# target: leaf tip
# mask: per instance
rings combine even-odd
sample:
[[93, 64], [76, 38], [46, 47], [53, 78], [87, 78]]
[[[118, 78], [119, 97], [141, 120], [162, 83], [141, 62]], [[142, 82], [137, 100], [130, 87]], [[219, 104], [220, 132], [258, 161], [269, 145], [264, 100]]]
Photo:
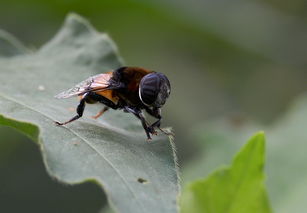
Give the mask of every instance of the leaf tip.
[[252, 159], [251, 155], [255, 157], [254, 162], [255, 166], [256, 164], [261, 166], [261, 169], [264, 165], [265, 159], [265, 135], [263, 131], [259, 131], [251, 137], [248, 141], [241, 149], [236, 155], [233, 160], [234, 164], [237, 164], [234, 162], [239, 162], [243, 159], [246, 159], [248, 155], [250, 160], [251, 159]]
[[264, 145], [265, 141], [265, 135], [264, 131], [260, 131], [256, 133], [250, 138], [252, 139], [250, 139], [248, 144], [253, 142], [256, 143], [263, 143]]
[[265, 132], [261, 130], [262, 131], [258, 131], [257, 134], [256, 132], [254, 136], [259, 136], [264, 138], [265, 136]]

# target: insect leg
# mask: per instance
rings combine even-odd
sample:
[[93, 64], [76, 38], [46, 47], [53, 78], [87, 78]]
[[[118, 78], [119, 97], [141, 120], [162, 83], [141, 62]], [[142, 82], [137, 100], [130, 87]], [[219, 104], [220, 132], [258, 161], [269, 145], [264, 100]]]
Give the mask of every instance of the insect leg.
[[151, 109], [147, 107], [145, 108], [146, 112], [147, 112], [154, 117], [158, 119], [158, 120], [151, 125], [150, 125], [149, 129], [150, 128], [158, 127], [159, 129], [161, 122], [162, 118], [161, 113], [161, 109], [159, 108], [155, 108]]
[[125, 106], [124, 109], [124, 111], [134, 114], [136, 117], [140, 119], [143, 127], [146, 133], [148, 140], [152, 139], [151, 138], [150, 133], [151, 133], [147, 125], [147, 123], [144, 116], [143, 115], [141, 110], [137, 109], [135, 109]]
[[110, 108], [106, 106], [98, 112], [95, 116], [92, 116], [92, 118], [96, 119], [103, 115], [103, 113], [107, 111], [107, 110]]
[[85, 103], [87, 94], [85, 95], [84, 95], [82, 99], [81, 99], [79, 104], [76, 110], [77, 114], [77, 115], [72, 118], [71, 119], [67, 121], [62, 123], [58, 122], [54, 122], [58, 125], [65, 125], [74, 121], [80, 118], [81, 117], [82, 117], [85, 107]]
[[173, 136], [175, 135], [171, 132], [167, 132], [161, 128], [160, 127], [162, 118], [161, 113], [161, 109], [159, 108], [155, 108], [151, 109], [148, 107], [145, 108], [145, 109], [149, 114], [158, 119], [158, 120], [148, 127], [150, 132], [155, 132], [154, 127], [157, 127], [160, 131], [169, 136], [169, 135]]

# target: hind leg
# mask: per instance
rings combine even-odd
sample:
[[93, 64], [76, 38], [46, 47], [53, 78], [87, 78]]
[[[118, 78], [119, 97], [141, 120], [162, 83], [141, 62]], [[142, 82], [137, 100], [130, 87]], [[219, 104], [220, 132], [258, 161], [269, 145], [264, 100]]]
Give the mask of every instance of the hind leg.
[[60, 122], [55, 122], [56, 124], [61, 126], [64, 125], [65, 125], [74, 121], [82, 117], [85, 107], [86, 97], [87, 99], [87, 94], [85, 94], [80, 101], [80, 102], [76, 110], [77, 114], [77, 115], [72, 118], [71, 119], [67, 121], [62, 123]]

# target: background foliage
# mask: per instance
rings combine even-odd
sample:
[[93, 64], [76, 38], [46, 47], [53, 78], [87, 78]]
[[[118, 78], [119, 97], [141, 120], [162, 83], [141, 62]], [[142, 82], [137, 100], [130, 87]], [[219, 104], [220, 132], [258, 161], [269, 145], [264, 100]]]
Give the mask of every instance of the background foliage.
[[[135, 65], [147, 67], [167, 74], [172, 82], [172, 97], [164, 108], [164, 126], [174, 126], [179, 157], [184, 175], [184, 180], [191, 180], [209, 173], [221, 162], [225, 162], [239, 148], [239, 142], [243, 142], [250, 136], [252, 131], [261, 129], [269, 131], [280, 122], [283, 115], [290, 106], [296, 96], [306, 89], [307, 74], [306, 69], [307, 6], [304, 0], [285, 1], [265, 0], [237, 0], [227, 1], [201, 0], [185, 1], [181, 0], [157, 1], [124, 0], [114, 1], [110, 0], [85, 2], [80, 0], [51, 1], [25, 0], [2, 0], [0, 10], [0, 27], [14, 34], [31, 48], [36, 49], [54, 34], [68, 12], [74, 11], [88, 18], [101, 31], [107, 31], [118, 45], [127, 65]], [[99, 209], [99, 202], [103, 197], [101, 192], [91, 185], [76, 187], [57, 186], [61, 192], [50, 186], [50, 181], [42, 182], [39, 188], [33, 180], [46, 176], [43, 171], [39, 155], [34, 155], [36, 147], [30, 143], [22, 143], [25, 139], [5, 128], [0, 129], [6, 137], [1, 137], [0, 162], [1, 167], [6, 169], [1, 170], [1, 184], [5, 183], [7, 190], [1, 191], [0, 197], [9, 199], [1, 208], [8, 206], [18, 198], [24, 205], [13, 207], [39, 212], [39, 206], [51, 206], [52, 199], [45, 199], [38, 190], [44, 188], [45, 196], [56, 197], [63, 195], [68, 200], [61, 205], [65, 208], [73, 208], [68, 201], [75, 196], [80, 196], [84, 202], [78, 202], [73, 210], [82, 209], [77, 206], [90, 206]], [[270, 157], [270, 150], [281, 152], [276, 168], [294, 159], [295, 171], [284, 168], [282, 175], [268, 176], [269, 197], [273, 202], [273, 209], [283, 209], [287, 203], [297, 203], [289, 208], [298, 212], [307, 207], [299, 200], [307, 197], [307, 191], [298, 185], [292, 186], [292, 176], [303, 177], [304, 166], [296, 163], [306, 161], [304, 155], [288, 152], [293, 144], [300, 150], [304, 150], [306, 137], [303, 133], [305, 124], [299, 125], [297, 121], [299, 117], [294, 117], [290, 125], [276, 134], [281, 134], [289, 128], [297, 131], [293, 137], [284, 137], [281, 143], [278, 139], [268, 137], [268, 166], [275, 157]], [[216, 160], [208, 161], [206, 169], [201, 169], [202, 159], [214, 155]], [[269, 187], [275, 182], [280, 183], [278, 192], [274, 193]], [[15, 181], [13, 177], [23, 177], [24, 183], [18, 188]], [[243, 131], [244, 135], [234, 137], [234, 130]], [[31, 196], [21, 193], [23, 187], [28, 187], [24, 191], [32, 191]], [[32, 168], [31, 175], [20, 168]], [[72, 193], [72, 190], [87, 192], [91, 193]], [[292, 193], [285, 193], [287, 188], [293, 189]], [[286, 126], [289, 121], [285, 121], [281, 126]], [[207, 124], [219, 123], [213, 127]], [[224, 127], [229, 128], [227, 132]]]
[[234, 158], [230, 166], [220, 168], [213, 172], [205, 179], [198, 180], [186, 185], [184, 189], [180, 200], [182, 213], [188, 213], [192, 212], [199, 213], [252, 213], [270, 213], [271, 211], [269, 202], [264, 184], [265, 174], [264, 176], [265, 152], [265, 139], [264, 134], [261, 132], [253, 136]]

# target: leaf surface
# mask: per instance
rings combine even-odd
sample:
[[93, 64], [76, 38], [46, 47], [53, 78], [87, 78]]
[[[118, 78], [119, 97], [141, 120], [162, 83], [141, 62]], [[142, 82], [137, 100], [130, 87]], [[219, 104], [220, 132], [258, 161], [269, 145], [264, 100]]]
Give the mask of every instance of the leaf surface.
[[271, 212], [263, 182], [264, 178], [263, 168], [264, 166], [264, 150], [265, 142], [263, 133], [259, 133], [249, 140], [249, 141], [235, 157], [230, 167], [221, 168], [212, 173], [208, 178], [196, 181], [187, 185], [184, 190], [180, 199], [181, 203], [182, 213], [254, 213], [267, 213]]
[[[63, 127], [56, 126], [53, 121], [64, 121], [75, 115], [75, 108], [78, 104], [78, 99], [70, 99], [60, 100], [54, 99], [54, 95], [71, 87], [90, 76], [117, 68], [121, 66], [122, 61], [118, 55], [116, 47], [109, 37], [105, 34], [95, 31], [89, 23], [78, 15], [70, 14], [67, 18], [63, 26], [54, 38], [38, 50], [34, 52], [29, 51], [18, 42], [7, 34], [0, 34], [0, 71], [1, 75], [0, 94], [0, 125], [10, 126], [17, 129], [33, 140], [39, 143], [48, 173], [55, 179], [68, 184], [74, 184], [86, 181], [93, 181], [102, 186], [112, 207], [119, 212], [177, 212], [176, 198], [179, 190], [178, 183], [177, 168], [175, 160], [174, 146], [167, 136], [157, 136], [151, 143], [147, 143], [145, 134], [139, 122], [133, 115], [117, 111], [110, 110], [97, 120], [89, 118], [101, 109], [102, 105], [87, 105], [84, 116], [77, 121]], [[140, 179], [146, 181], [140, 184]]]

